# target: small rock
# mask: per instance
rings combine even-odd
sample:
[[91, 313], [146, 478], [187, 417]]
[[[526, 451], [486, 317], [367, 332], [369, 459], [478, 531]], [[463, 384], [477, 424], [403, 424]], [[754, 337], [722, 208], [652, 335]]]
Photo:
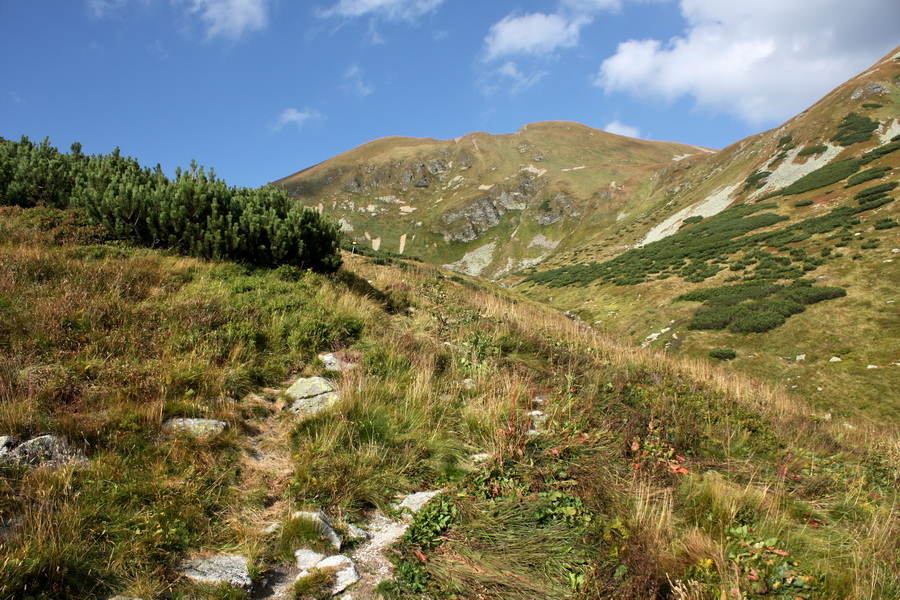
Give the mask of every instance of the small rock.
[[461, 382], [462, 386], [465, 390], [472, 391], [478, 386], [474, 379], [466, 378]]
[[309, 378], [299, 378], [286, 390], [286, 394], [295, 400], [305, 398], [309, 398], [335, 391], [334, 384], [330, 381], [322, 377], [311, 377]]
[[0, 436], [0, 457], [7, 455], [11, 451], [15, 444], [15, 439], [11, 436]]
[[177, 571], [183, 576], [193, 581], [215, 585], [224, 583], [247, 590], [251, 588], [253, 583], [249, 574], [247, 558], [237, 555], [222, 554], [214, 556], [183, 561]]
[[341, 546], [341, 540], [327, 516], [320, 511], [297, 511], [292, 516], [296, 519], [304, 519], [312, 521], [316, 523], [318, 531], [322, 537], [326, 539], [336, 550], [340, 550]]
[[314, 567], [325, 558], [325, 555], [306, 548], [296, 549], [295, 554], [296, 564], [299, 569], [306, 571]]
[[84, 463], [88, 461], [81, 452], [68, 444], [65, 440], [53, 435], [42, 435], [22, 443], [6, 452], [5, 457], [13, 461], [33, 467], [44, 466], [54, 467], [69, 463]]
[[341, 351], [336, 353], [327, 353], [319, 354], [318, 358], [324, 365], [326, 371], [335, 372], [340, 372], [352, 369], [356, 367], [359, 359], [358, 357], [359, 353], [349, 353], [345, 351]]
[[834, 356], [829, 359], [829, 362], [833, 363], [838, 362], [842, 362], [842, 359], [836, 356]]
[[291, 412], [313, 415], [333, 405], [340, 399], [340, 395], [334, 391], [334, 383], [322, 377], [299, 378], [294, 384], [287, 389], [285, 393], [294, 400], [290, 408]]
[[[319, 561], [310, 568], [335, 570], [335, 581], [330, 591], [332, 596], [339, 594], [351, 585], [359, 581], [360, 577], [353, 561], [349, 557], [342, 555], [333, 555]], [[297, 581], [310, 575], [309, 570], [304, 570], [298, 575]]]
[[867, 369], [877, 369], [878, 367], [877, 365], [873, 365], [869, 364], [871, 365], [867, 365]]
[[226, 429], [227, 423], [218, 420], [198, 418], [172, 418], [164, 422], [162, 426], [163, 431], [170, 434], [182, 433], [195, 438], [207, 437], [221, 433]]
[[795, 356], [795, 361], [799, 362], [800, 361], [805, 361], [806, 359], [806, 354], [800, 354]]
[[370, 533], [355, 525], [349, 524], [347, 527], [347, 532], [346, 537], [353, 540], [368, 540], [372, 537]]
[[526, 435], [531, 436], [535, 436], [540, 435], [540, 431], [536, 429], [530, 429], [526, 431]]
[[334, 555], [323, 560], [316, 565], [316, 568], [323, 569], [325, 568], [338, 569], [335, 575], [336, 579], [331, 591], [332, 595], [336, 595], [340, 593], [348, 587], [359, 580], [360, 576], [353, 562], [349, 557], [342, 555]]
[[546, 395], [539, 395], [534, 397], [531, 401], [534, 406], [538, 407], [542, 406], [547, 403], [548, 399]]
[[473, 463], [482, 463], [486, 462], [491, 459], [492, 453], [479, 453], [477, 454], [473, 454], [469, 456], [469, 461]]
[[426, 491], [414, 493], [407, 496], [397, 505], [397, 508], [402, 511], [404, 509], [408, 510], [411, 514], [417, 514], [424, 506], [427, 502], [440, 493], [440, 489], [435, 491]]

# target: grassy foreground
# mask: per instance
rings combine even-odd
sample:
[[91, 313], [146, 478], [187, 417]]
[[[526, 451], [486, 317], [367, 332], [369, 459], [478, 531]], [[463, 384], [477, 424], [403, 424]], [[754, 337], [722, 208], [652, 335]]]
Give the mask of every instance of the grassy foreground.
[[[279, 534], [265, 531], [298, 508], [323, 509], [340, 524], [356, 522], [375, 506], [389, 512], [395, 495], [419, 489], [442, 489], [395, 550], [399, 580], [381, 589], [392, 598], [891, 598], [900, 596], [900, 523], [896, 489], [900, 479], [898, 434], [870, 424], [817, 418], [801, 401], [705, 361], [677, 361], [603, 338], [546, 307], [419, 265], [344, 255], [344, 268], [329, 277], [285, 267], [269, 270], [196, 260], [106, 242], [74, 212], [8, 208], [0, 210], [0, 434], [25, 439], [44, 432], [60, 435], [86, 452], [88, 464], [47, 470], [0, 465], [0, 598], [106, 598], [118, 592], [144, 598], [242, 598], [240, 590], [203, 588], [178, 579], [174, 565], [194, 553], [228, 551], [250, 556], [255, 578], [288, 557], [293, 543], [307, 535], [286, 523]], [[295, 374], [322, 374], [315, 353], [343, 348], [360, 357], [360, 366], [340, 377], [341, 403], [310, 420], [284, 412], [279, 390]], [[225, 434], [203, 440], [162, 435], [161, 423], [171, 416], [219, 418], [231, 425]], [[545, 396], [548, 419], [539, 435], [530, 435], [534, 396]], [[477, 467], [468, 457], [489, 452], [488, 462]]]

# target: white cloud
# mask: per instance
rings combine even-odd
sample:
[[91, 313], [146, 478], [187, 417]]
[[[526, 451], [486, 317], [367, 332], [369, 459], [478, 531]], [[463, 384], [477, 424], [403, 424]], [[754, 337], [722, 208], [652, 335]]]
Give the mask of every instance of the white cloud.
[[268, 23], [267, 6], [269, 0], [190, 0], [189, 12], [200, 17], [206, 26], [207, 39], [221, 36], [233, 39], [238, 39], [246, 32], [264, 28]]
[[519, 54], [549, 54], [559, 48], [573, 47], [577, 44], [581, 28], [590, 20], [583, 15], [572, 19], [556, 14], [531, 13], [518, 16], [508, 15], [492, 26], [485, 40], [486, 47], [485, 60], [491, 60], [504, 56]]
[[664, 42], [656, 39], [632, 40], [619, 44], [616, 54], [603, 62], [595, 82], [609, 92], [620, 91], [640, 96], [672, 100], [684, 96], [693, 97], [698, 106], [733, 115], [753, 124], [782, 120], [806, 108], [831, 89], [869, 66], [875, 57], [886, 53], [897, 44], [897, 25], [900, 21], [900, 4], [891, 0], [857, 0], [851, 7], [843, 0], [758, 0], [742, 3], [713, 0], [679, 0], [687, 26], [683, 35]]
[[301, 129], [309, 121], [323, 118], [323, 115], [317, 111], [308, 107], [304, 107], [301, 111], [294, 108], [285, 109], [280, 115], [275, 126], [273, 128], [274, 131], [280, 131], [285, 127], [292, 124]]
[[507, 61], [495, 72], [503, 82], [494, 86], [507, 88], [511, 95], [515, 95], [537, 84], [549, 72], [542, 70], [538, 70], [527, 74], [523, 72], [515, 62], [511, 61]]
[[635, 138], [642, 138], [641, 133], [638, 128], [624, 124], [617, 120], [614, 120], [606, 125], [603, 130], [609, 133]]
[[390, 20], [405, 20], [412, 21], [434, 11], [445, 0], [340, 0], [330, 8], [319, 11], [319, 17], [336, 17], [353, 18], [365, 16], [375, 16]]
[[344, 87], [351, 93], [361, 98], [364, 98], [374, 92], [374, 87], [364, 81], [362, 69], [358, 65], [354, 64], [344, 73], [343, 77]]
[[86, 0], [87, 9], [93, 18], [104, 18], [124, 6], [126, 0]]

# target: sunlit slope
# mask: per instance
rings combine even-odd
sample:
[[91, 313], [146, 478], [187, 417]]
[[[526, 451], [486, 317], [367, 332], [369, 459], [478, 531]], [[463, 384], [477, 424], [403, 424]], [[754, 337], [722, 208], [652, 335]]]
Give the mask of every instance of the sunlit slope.
[[494, 278], [536, 264], [564, 249], [578, 247], [584, 239], [614, 224], [625, 213], [636, 211], [651, 188], [653, 174], [661, 168], [711, 151], [682, 144], [638, 140], [615, 135], [570, 122], [548, 122], [529, 125], [512, 135], [474, 133], [449, 141], [385, 137], [276, 182], [304, 204], [321, 206], [325, 212], [343, 220], [345, 231], [360, 244], [416, 256], [437, 264], [451, 264], [460, 271]]
[[[896, 418], [900, 411], [891, 383], [896, 380], [900, 329], [895, 299], [900, 282], [897, 190], [900, 135], [900, 63], [896, 51], [862, 74], [837, 88], [818, 103], [776, 129], [747, 138], [711, 156], [668, 168], [660, 172], [648, 201], [651, 211], [622, 220], [623, 228], [601, 240], [553, 257], [526, 278], [509, 278], [530, 295], [574, 312], [598, 328], [631, 335], [633, 340], [699, 356], [717, 347], [736, 350], [735, 367], [778, 381], [809, 398], [824, 411], [867, 411]], [[730, 294], [728, 286], [779, 285], [787, 288], [805, 280], [813, 289], [841, 288], [847, 295], [797, 306], [779, 305], [789, 289], [759, 298]], [[714, 309], [715, 300], [701, 298], [717, 294], [723, 304], [783, 317], [777, 327], [746, 326], [736, 317], [717, 328], [698, 323], [697, 314]], [[675, 299], [690, 293], [697, 301]], [[819, 292], [803, 292], [808, 299]]]

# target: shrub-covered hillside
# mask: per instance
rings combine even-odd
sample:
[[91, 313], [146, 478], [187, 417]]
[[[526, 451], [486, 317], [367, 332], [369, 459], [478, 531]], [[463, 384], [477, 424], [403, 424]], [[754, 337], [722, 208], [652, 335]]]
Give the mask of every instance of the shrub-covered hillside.
[[0, 206], [80, 208], [113, 239], [127, 240], [150, 247], [169, 248], [194, 256], [235, 260], [262, 266], [292, 265], [326, 272], [335, 270], [340, 265], [338, 226], [316, 212], [297, 205], [282, 192], [270, 187], [254, 189], [230, 187], [194, 162], [187, 171], [178, 170], [174, 180], [169, 180], [160, 169], [143, 167], [133, 158], [122, 157], [118, 149], [108, 155], [85, 156], [78, 143], [73, 144], [70, 154], [61, 153], [46, 140], [36, 145], [24, 136], [18, 143], [0, 139]]
[[[368, 571], [347, 593], [395, 598], [891, 598], [899, 595], [897, 491], [900, 459], [896, 430], [824, 417], [793, 398], [705, 361], [679, 361], [602, 337], [546, 307], [423, 265], [344, 254], [344, 265], [332, 274], [195, 258], [115, 240], [82, 209], [3, 207], [0, 211], [0, 436], [5, 436], [0, 453], [0, 598], [265, 598], [297, 561], [297, 548], [337, 553], [295, 510], [324, 511], [345, 542], [341, 552], [351, 555], [366, 543], [353, 540], [351, 524], [373, 529], [376, 510], [399, 522], [394, 498], [419, 490], [438, 490], [391, 551], [397, 579], [378, 583]], [[199, 583], [185, 576], [184, 561], [225, 554], [247, 568], [238, 585]], [[329, 376], [336, 393], [317, 414], [296, 413], [287, 389], [296, 377]], [[327, 597], [334, 582], [334, 570], [319, 567], [289, 590], [297, 598]], [[43, 435], [53, 435], [66, 452], [16, 461], [20, 447]], [[225, 425], [198, 437], [179, 430], [177, 418], [210, 418]], [[330, 372], [316, 354], [331, 351], [345, 370]]]

